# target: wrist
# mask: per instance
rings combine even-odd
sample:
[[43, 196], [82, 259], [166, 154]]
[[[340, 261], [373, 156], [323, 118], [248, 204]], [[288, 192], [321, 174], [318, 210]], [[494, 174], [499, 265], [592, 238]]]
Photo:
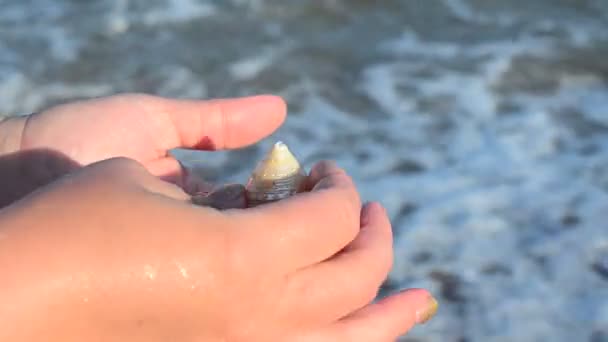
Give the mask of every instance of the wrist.
[[23, 141], [28, 122], [32, 115], [0, 118], [0, 210], [25, 196], [34, 190], [46, 185], [51, 182], [78, 167], [78, 165], [58, 153], [53, 153], [44, 149], [32, 149], [25, 146]]
[[28, 118], [30, 116], [20, 116], [14, 117], [0, 118], [0, 156], [12, 153], [17, 152], [21, 149], [22, 142], [22, 138]]

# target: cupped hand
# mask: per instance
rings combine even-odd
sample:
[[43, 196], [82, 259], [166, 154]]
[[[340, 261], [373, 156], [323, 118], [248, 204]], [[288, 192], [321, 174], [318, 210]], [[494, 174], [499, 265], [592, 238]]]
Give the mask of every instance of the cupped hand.
[[[0, 158], [4, 171], [3, 179], [12, 179], [10, 184], [0, 183], [0, 207], [7, 204], [73, 170], [107, 158], [126, 157], [139, 162], [152, 174], [185, 187], [184, 171], [179, 162], [170, 155], [169, 151], [176, 148], [207, 150], [232, 149], [250, 145], [269, 135], [281, 125], [285, 118], [286, 108], [284, 101], [279, 97], [266, 95], [232, 99], [223, 99], [203, 101], [165, 98], [141, 94], [123, 94], [114, 96], [59, 105], [35, 114], [11, 119], [9, 132], [4, 137], [0, 137]], [[10, 165], [18, 165], [11, 169]]]
[[0, 213], [0, 268], [4, 271], [0, 286], [0, 340], [123, 341], [362, 341], [392, 341], [434, 313], [436, 303], [426, 290], [412, 289], [372, 303], [392, 264], [392, 242], [391, 225], [383, 208], [377, 202], [362, 207], [355, 187], [346, 173], [331, 163], [323, 162], [314, 166], [309, 178], [309, 191], [279, 202], [248, 209], [217, 210], [193, 205], [181, 188], [158, 178], [141, 163], [120, 157], [97, 163], [81, 169], [26, 197]]

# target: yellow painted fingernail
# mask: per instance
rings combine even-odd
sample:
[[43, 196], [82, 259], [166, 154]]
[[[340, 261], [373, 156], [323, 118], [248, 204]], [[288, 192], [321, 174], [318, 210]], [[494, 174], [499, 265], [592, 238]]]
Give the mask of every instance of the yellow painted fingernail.
[[417, 312], [417, 318], [416, 320], [417, 324], [424, 324], [430, 320], [436, 313], [438, 309], [438, 303], [436, 299], [431, 296], [428, 300], [425, 307]]

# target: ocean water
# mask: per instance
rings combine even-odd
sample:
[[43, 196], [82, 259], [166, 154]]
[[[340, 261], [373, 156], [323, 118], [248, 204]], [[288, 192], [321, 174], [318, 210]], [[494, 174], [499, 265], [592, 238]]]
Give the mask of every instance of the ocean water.
[[49, 0], [0, 0], [0, 112], [16, 115], [32, 112], [61, 101], [132, 91], [184, 98], [232, 97], [266, 92], [282, 95], [289, 104], [289, 118], [275, 135], [245, 150], [217, 153], [176, 152], [185, 162], [213, 181], [244, 181], [257, 160], [277, 140], [284, 140], [308, 168], [319, 159], [334, 159], [352, 175], [364, 199], [381, 201], [390, 213], [395, 234], [395, 265], [382, 294], [408, 287], [426, 287], [436, 294], [440, 302], [439, 314], [427, 325], [415, 328], [402, 341], [488, 342], [511, 341], [608, 341], [608, 0], [514, 0], [502, 1], [462, 0], [392, 1], [333, 0], [321, 1], [271, 0], [109, 0], [105, 1]]

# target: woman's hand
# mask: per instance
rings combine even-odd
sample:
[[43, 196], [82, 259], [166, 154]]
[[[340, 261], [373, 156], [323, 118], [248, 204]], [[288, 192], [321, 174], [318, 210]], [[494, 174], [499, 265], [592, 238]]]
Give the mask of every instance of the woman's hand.
[[250, 145], [271, 134], [285, 119], [286, 107], [282, 98], [273, 96], [258, 96], [234, 99], [202, 101], [188, 100], [176, 100], [140, 94], [127, 94], [60, 105], [33, 115], [12, 118], [0, 123], [0, 208], [10, 204], [30, 192], [76, 169], [108, 158], [125, 157], [139, 162], [152, 174], [186, 188], [184, 171], [179, 162], [169, 154], [170, 149], [187, 148], [205, 150], [231, 149]]
[[[340, 169], [325, 161], [314, 167], [309, 178], [309, 191], [283, 201], [249, 209], [218, 210], [192, 205], [181, 188], [156, 177], [162, 165], [169, 165], [161, 151], [179, 142], [174, 136], [164, 136], [151, 152], [136, 142], [145, 139], [140, 136], [132, 146], [131, 156], [139, 155], [147, 164], [123, 158], [111, 159], [85, 167], [29, 195], [0, 212], [0, 304], [0, 340], [13, 341], [291, 341], [392, 341], [432, 315], [437, 305], [427, 291], [412, 289], [371, 304], [392, 265], [392, 227], [382, 206], [374, 203], [362, 208], [358, 194], [350, 178]], [[86, 163], [120, 153], [119, 149], [98, 142], [98, 152], [71, 151], [73, 157]], [[216, 147], [234, 146], [254, 139], [261, 131], [257, 130], [241, 140], [229, 134], [211, 141], [221, 142]]]

